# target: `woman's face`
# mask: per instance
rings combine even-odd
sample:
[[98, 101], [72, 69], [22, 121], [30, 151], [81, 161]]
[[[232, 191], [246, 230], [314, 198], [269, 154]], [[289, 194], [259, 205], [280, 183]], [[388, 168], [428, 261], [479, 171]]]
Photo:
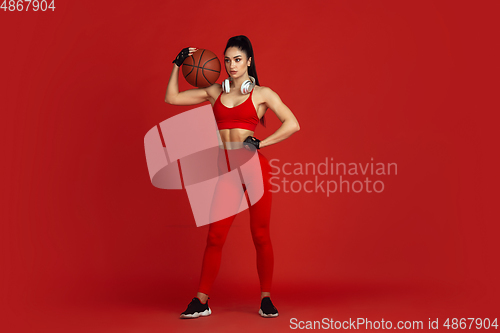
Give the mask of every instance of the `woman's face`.
[[226, 70], [228, 75], [234, 79], [241, 76], [246, 74], [251, 63], [251, 58], [247, 58], [247, 56], [245, 52], [236, 47], [230, 47], [226, 50], [224, 59]]

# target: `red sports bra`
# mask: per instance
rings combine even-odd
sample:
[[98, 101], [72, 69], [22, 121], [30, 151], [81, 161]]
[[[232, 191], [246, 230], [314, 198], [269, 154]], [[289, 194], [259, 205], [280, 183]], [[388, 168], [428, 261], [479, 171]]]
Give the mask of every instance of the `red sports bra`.
[[217, 124], [219, 130], [223, 129], [240, 128], [254, 131], [259, 121], [256, 110], [253, 104], [252, 100], [253, 88], [249, 96], [243, 103], [231, 108], [226, 107], [221, 103], [220, 99], [222, 92], [218, 97], [214, 104], [213, 109], [214, 114]]

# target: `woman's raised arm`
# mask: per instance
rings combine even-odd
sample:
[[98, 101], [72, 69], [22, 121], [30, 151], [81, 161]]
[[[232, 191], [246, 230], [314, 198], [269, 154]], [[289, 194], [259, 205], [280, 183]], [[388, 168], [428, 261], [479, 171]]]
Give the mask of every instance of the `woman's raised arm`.
[[[207, 101], [209, 96], [205, 88], [200, 88], [190, 89], [179, 93], [178, 82], [179, 70], [180, 66], [175, 63], [174, 62], [173, 67], [167, 88], [165, 99], [166, 103], [174, 105], [193, 105], [201, 103]], [[198, 50], [195, 48], [189, 48], [189, 52], [188, 56], [192, 56], [191, 55]], [[176, 59], [178, 59], [181, 55], [182, 51], [179, 55]]]

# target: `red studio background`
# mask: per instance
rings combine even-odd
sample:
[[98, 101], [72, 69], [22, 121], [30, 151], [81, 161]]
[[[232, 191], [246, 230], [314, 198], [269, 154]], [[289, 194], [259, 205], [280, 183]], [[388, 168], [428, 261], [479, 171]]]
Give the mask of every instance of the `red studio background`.
[[[429, 320], [438, 320], [441, 331], [446, 318], [497, 318], [499, 314], [498, 221], [498, 145], [499, 5], [497, 1], [464, 2], [448, 1], [264, 1], [238, 2], [120, 1], [55, 1], [55, 11], [0, 11], [1, 48], [2, 171], [0, 253], [0, 331], [7, 332], [264, 332], [293, 330], [292, 319], [305, 322], [330, 318], [341, 321], [363, 318], [373, 321], [423, 321], [426, 332]], [[296, 116], [302, 129], [280, 143], [263, 148], [261, 152], [276, 165], [332, 162], [397, 164], [397, 174], [368, 176], [385, 186], [379, 193], [358, 192], [282, 191], [273, 194], [271, 229], [275, 260], [272, 297], [281, 314], [275, 320], [259, 317], [260, 291], [247, 210], [236, 217], [223, 250], [222, 265], [210, 296], [211, 317], [180, 321], [179, 316], [197, 291], [208, 226], [196, 227], [186, 190], [161, 190], [151, 185], [144, 152], [145, 132], [166, 119], [196, 107], [167, 105], [163, 100], [176, 54], [186, 46], [210, 49], [222, 60], [226, 39], [242, 33], [252, 40], [260, 85], [271, 87]], [[259, 125], [254, 136], [263, 140], [281, 125], [272, 110], [266, 111], [267, 129]], [[313, 174], [285, 176], [298, 186], [314, 178]], [[319, 180], [338, 180], [337, 175], [319, 175]], [[350, 181], [365, 180], [364, 175], [344, 177]], [[192, 88], [180, 77], [180, 90]], [[218, 82], [227, 77], [224, 69]]]

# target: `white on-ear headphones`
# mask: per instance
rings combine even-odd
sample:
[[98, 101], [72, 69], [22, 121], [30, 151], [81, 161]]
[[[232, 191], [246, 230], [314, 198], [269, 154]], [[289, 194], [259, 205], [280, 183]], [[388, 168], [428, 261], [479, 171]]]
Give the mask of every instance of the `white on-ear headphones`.
[[[241, 92], [242, 94], [246, 94], [250, 93], [255, 86], [255, 78], [251, 76], [249, 76], [250, 80], [245, 80], [241, 86]], [[228, 78], [223, 81], [222, 86], [223, 90], [226, 94], [230, 92], [230, 84], [232, 80], [231, 78]]]

